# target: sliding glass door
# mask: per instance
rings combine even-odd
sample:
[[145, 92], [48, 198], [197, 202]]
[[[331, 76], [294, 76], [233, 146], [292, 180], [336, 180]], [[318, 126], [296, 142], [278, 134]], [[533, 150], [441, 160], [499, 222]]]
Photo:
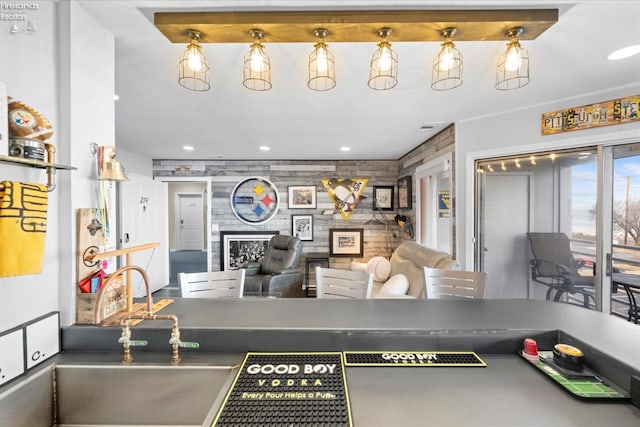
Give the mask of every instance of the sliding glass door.
[[518, 298], [547, 299], [579, 305], [592, 309], [596, 307], [596, 291], [593, 265], [596, 258], [597, 152], [595, 148], [583, 148], [579, 150], [556, 151], [476, 161], [476, 265], [480, 271], [487, 271], [489, 278], [486, 293], [487, 298]]
[[[640, 144], [631, 144], [612, 148], [613, 167], [612, 176], [613, 197], [611, 209], [611, 247], [607, 254], [610, 261], [609, 271], [613, 273], [622, 273], [640, 277]], [[627, 318], [630, 305], [634, 298], [640, 303], [640, 289], [632, 286], [626, 290], [622, 287], [613, 285], [610, 305], [612, 314]], [[636, 282], [633, 277], [626, 280], [631, 283]], [[633, 293], [629, 294], [625, 291]]]
[[640, 143], [606, 147], [593, 147], [478, 160], [476, 166], [475, 266], [477, 270], [486, 271], [490, 278], [486, 294], [487, 298], [520, 298], [545, 299], [599, 310], [626, 318], [634, 298], [640, 302], [639, 288], [618, 286], [612, 279], [612, 274], [622, 273], [636, 276], [626, 276], [628, 282], [640, 284]]

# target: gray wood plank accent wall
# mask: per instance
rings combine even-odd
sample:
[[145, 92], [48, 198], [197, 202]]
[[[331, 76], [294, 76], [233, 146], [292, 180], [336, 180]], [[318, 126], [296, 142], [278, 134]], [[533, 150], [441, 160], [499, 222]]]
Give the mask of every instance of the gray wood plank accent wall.
[[[398, 210], [397, 178], [414, 174], [417, 167], [430, 159], [453, 149], [455, 127], [451, 126], [399, 159], [389, 160], [353, 160], [345, 161], [321, 160], [153, 160], [153, 178], [167, 177], [196, 178], [208, 177], [211, 181], [212, 191], [209, 200], [213, 230], [210, 237], [212, 247], [212, 266], [215, 271], [220, 264], [220, 231], [278, 231], [282, 234], [291, 235], [291, 216], [295, 214], [313, 215], [313, 241], [304, 241], [304, 252], [329, 252], [329, 228], [364, 228], [364, 252], [362, 258], [334, 257], [330, 259], [330, 267], [347, 269], [352, 260], [366, 261], [374, 256], [387, 256], [388, 242], [384, 225], [364, 225], [373, 215], [373, 187], [383, 185], [394, 186], [394, 211], [385, 211], [386, 218], [392, 223], [398, 238], [391, 242], [394, 249], [402, 239], [411, 239], [408, 235], [400, 231], [394, 220], [396, 214], [415, 215], [415, 196], [412, 210]], [[239, 221], [233, 214], [230, 204], [230, 194], [237, 182], [252, 175], [269, 179], [277, 188], [281, 200], [278, 212], [273, 219], [262, 225], [252, 226]], [[354, 212], [346, 222], [339, 213], [323, 214], [329, 210], [334, 210], [334, 206], [320, 180], [331, 178], [369, 178], [364, 193], [365, 199], [361, 201]], [[317, 209], [288, 209], [288, 186], [315, 185], [317, 190]]]

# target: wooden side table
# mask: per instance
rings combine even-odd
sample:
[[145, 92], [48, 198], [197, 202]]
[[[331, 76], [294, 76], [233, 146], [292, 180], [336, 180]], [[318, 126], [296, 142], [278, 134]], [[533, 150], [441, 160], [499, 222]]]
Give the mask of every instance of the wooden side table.
[[309, 278], [310, 267], [315, 266], [329, 267], [329, 259], [330, 257], [328, 252], [311, 252], [306, 254], [305, 263], [305, 297], [309, 296], [310, 283]]

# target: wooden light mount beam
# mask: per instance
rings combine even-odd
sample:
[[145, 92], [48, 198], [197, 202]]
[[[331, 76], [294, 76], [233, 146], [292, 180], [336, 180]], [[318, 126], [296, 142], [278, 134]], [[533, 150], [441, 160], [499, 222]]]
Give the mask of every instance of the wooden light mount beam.
[[323, 28], [328, 30], [327, 42], [379, 42], [378, 29], [385, 27], [393, 28], [392, 42], [416, 42], [425, 41], [442, 42], [441, 33], [443, 29], [454, 26], [457, 30], [455, 41], [504, 41], [508, 39], [505, 33], [516, 26], [525, 28], [520, 40], [533, 40], [558, 21], [558, 9], [514, 9], [510, 10], [408, 10], [340, 11], [280, 11], [258, 12], [170, 12], [154, 13], [154, 25], [173, 43], [190, 43], [189, 30], [198, 30], [201, 34], [200, 43], [251, 43], [250, 31], [257, 28], [265, 32], [265, 43], [315, 42], [314, 29]]

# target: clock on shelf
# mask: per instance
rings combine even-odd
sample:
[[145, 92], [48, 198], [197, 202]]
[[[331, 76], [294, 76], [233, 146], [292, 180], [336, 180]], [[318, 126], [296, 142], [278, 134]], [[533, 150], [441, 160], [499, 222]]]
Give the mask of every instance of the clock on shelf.
[[277, 212], [279, 207], [279, 197], [277, 189], [273, 183], [266, 179], [261, 177], [249, 177], [238, 182], [232, 190], [230, 200], [233, 213], [239, 220], [247, 224], [256, 225], [262, 224], [267, 222], [273, 218]]

